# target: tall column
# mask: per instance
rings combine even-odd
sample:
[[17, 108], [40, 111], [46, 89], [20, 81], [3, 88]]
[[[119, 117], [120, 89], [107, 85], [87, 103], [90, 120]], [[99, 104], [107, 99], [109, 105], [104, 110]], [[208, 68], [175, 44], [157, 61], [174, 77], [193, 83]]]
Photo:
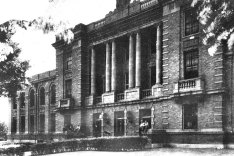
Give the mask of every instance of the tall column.
[[134, 40], [132, 34], [129, 36], [129, 88], [134, 88]]
[[125, 107], [124, 114], [124, 136], [128, 135], [127, 134], [127, 111]]
[[110, 63], [111, 59], [110, 48], [110, 44], [108, 43], [106, 43], [106, 75], [105, 80], [106, 78], [106, 82], [105, 89], [106, 87], [106, 92], [110, 92], [111, 88], [110, 84], [111, 86], [111, 61]]
[[15, 133], [19, 134], [20, 133], [21, 125], [20, 118], [21, 120], [20, 115], [20, 94], [18, 91], [17, 96], [17, 100], [16, 98], [17, 106], [17, 132]]
[[8, 109], [9, 107], [8, 111], [10, 111], [9, 116], [8, 120], [9, 119], [8, 123], [7, 127], [8, 125], [8, 135], [11, 135], [12, 129], [12, 123], [13, 119], [12, 121], [13, 115], [13, 101], [15, 100], [11, 100], [13, 99], [9, 97], [8, 100]]
[[136, 78], [135, 76], [136, 80], [135, 81], [136, 85], [134, 86], [139, 87], [141, 86], [141, 36], [140, 32], [137, 32], [136, 37]]
[[50, 103], [49, 97], [50, 99], [49, 94], [50, 94], [48, 89], [47, 91], [46, 89], [45, 96], [45, 133], [49, 133], [50, 129], [50, 106], [49, 101]]
[[25, 133], [28, 134], [29, 132], [29, 101], [28, 98], [29, 100], [28, 93], [29, 92], [26, 92], [25, 95]]
[[95, 67], [96, 61], [95, 63], [96, 56], [94, 48], [92, 48], [91, 57], [91, 95], [95, 95], [96, 91], [96, 74]]
[[111, 89], [112, 91], [116, 91], [116, 77], [117, 79], [116, 75], [117, 71], [116, 70], [116, 62], [117, 64], [116, 59], [116, 43], [113, 39], [112, 44], [112, 69], [111, 84]]
[[39, 108], [38, 93], [38, 89], [36, 90], [35, 99], [35, 128], [34, 133], [38, 133], [39, 129], [39, 110], [38, 112]]
[[162, 44], [162, 35], [161, 24], [157, 26], [157, 37], [156, 52], [156, 84], [161, 84], [161, 66], [162, 50], [161, 48]]

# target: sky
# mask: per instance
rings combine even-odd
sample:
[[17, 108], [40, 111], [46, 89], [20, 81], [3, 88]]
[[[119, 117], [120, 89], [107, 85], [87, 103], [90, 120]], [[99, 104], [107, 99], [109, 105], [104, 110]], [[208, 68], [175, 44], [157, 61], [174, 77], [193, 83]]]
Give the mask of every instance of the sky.
[[[52, 0], [0, 0], [1, 7], [0, 12], [0, 24], [12, 19], [23, 20], [31, 20], [35, 19], [39, 17], [45, 17], [52, 16], [57, 21], [61, 20], [69, 24], [66, 25], [70, 28], [73, 27], [77, 24], [81, 23], [86, 24], [102, 19], [107, 14], [115, 9], [116, 1], [114, 0], [55, 0], [51, 3]], [[30, 76], [50, 70], [56, 69], [55, 54], [55, 49], [51, 45], [55, 40], [55, 33], [43, 34], [42, 31], [29, 29], [28, 31], [22, 30], [18, 30], [16, 34], [13, 36], [12, 40], [20, 44], [18, 45], [22, 50], [20, 57], [23, 60], [29, 60], [31, 68], [27, 71], [26, 75], [30, 77]], [[9, 108], [8, 99], [0, 97], [0, 122], [4, 122], [9, 125], [9, 118], [10, 112]]]

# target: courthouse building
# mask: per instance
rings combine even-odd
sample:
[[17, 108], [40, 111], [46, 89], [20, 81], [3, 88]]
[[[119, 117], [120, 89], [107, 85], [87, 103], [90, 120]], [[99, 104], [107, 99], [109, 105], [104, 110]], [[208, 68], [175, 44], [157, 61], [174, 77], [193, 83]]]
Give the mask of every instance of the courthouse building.
[[141, 120], [149, 122], [149, 134], [156, 138], [158, 134], [164, 133], [170, 140], [185, 143], [214, 142], [222, 140], [224, 132], [231, 132], [234, 126], [232, 105], [233, 97], [232, 93], [233, 87], [233, 55], [221, 46], [213, 57], [209, 55], [207, 47], [202, 44], [202, 27], [195, 16], [196, 8], [192, 8], [189, 4], [174, 0], [147, 0], [143, 1], [117, 0], [115, 10], [110, 12], [102, 19], [86, 25], [78, 23], [73, 30], [74, 40], [69, 44], [58, 38], [53, 45], [56, 50], [56, 70], [50, 71], [31, 77], [31, 86], [24, 91], [18, 92], [16, 99], [12, 98], [11, 113], [11, 124], [9, 128], [9, 137], [23, 139], [32, 139], [36, 135], [57, 137], [65, 134], [63, 130], [68, 125], [81, 126], [81, 130], [87, 137], [118, 136], [139, 136], [139, 125]]

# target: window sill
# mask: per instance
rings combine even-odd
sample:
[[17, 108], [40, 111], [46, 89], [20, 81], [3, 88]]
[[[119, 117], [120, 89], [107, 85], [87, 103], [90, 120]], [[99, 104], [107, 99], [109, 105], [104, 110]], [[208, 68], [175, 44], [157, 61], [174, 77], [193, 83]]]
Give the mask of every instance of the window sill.
[[189, 39], [194, 36], [194, 38], [199, 37], [200, 32], [197, 33], [196, 33], [189, 35], [185, 36], [185, 33], [182, 38], [183, 39]]

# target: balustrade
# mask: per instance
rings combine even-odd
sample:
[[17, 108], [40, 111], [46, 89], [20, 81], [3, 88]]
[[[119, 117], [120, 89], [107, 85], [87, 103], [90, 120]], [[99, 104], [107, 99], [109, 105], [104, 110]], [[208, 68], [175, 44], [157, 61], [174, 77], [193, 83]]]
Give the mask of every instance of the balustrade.
[[125, 100], [124, 99], [124, 93], [119, 93], [121, 94], [117, 94], [117, 101]]
[[182, 80], [176, 83], [175, 82], [175, 87], [173, 92], [176, 93], [185, 92], [196, 91], [200, 91], [204, 90], [204, 82], [200, 79], [202, 78], [196, 78], [194, 79]]
[[142, 98], [146, 98], [152, 96], [152, 90], [150, 89], [145, 89], [147, 90], [142, 90]]

